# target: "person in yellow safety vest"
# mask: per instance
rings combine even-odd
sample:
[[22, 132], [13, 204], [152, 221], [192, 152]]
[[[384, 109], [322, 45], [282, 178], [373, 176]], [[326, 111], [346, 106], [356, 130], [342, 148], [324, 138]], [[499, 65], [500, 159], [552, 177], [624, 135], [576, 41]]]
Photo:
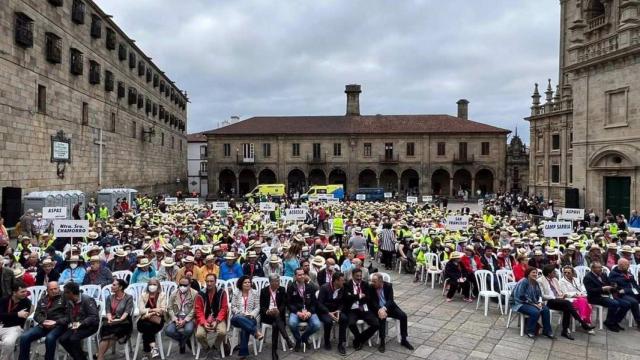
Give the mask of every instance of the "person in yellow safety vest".
[[93, 208], [89, 208], [87, 213], [85, 215], [86, 220], [89, 220], [90, 227], [96, 220], [96, 215]]
[[489, 224], [492, 225], [494, 224], [495, 220], [492, 214], [488, 213], [485, 213], [483, 216], [483, 220], [484, 222]]
[[278, 221], [281, 217], [281, 210], [280, 206], [276, 206], [275, 213], [275, 220]]
[[428, 251], [428, 247], [427, 247], [426, 243], [419, 244], [415, 243], [411, 247], [415, 246], [413, 252], [413, 256], [416, 260], [416, 268], [414, 282], [418, 282], [420, 277], [428, 268], [427, 260], [425, 255]]
[[611, 235], [617, 235], [618, 231], [618, 227], [617, 223], [613, 222], [609, 224], [608, 225], [609, 231]]
[[338, 241], [340, 249], [342, 246], [344, 231], [344, 221], [341, 213], [336, 213], [334, 219], [333, 217], [332, 226], [334, 238], [334, 239]]
[[99, 219], [104, 221], [108, 220], [109, 216], [109, 210], [105, 203], [102, 203], [99, 209], [99, 211], [98, 215]]
[[375, 257], [375, 254], [377, 250], [377, 241], [375, 231], [374, 229], [376, 224], [372, 223], [367, 227], [363, 229], [363, 235], [367, 241], [367, 243], [369, 251], [369, 255], [372, 261]]

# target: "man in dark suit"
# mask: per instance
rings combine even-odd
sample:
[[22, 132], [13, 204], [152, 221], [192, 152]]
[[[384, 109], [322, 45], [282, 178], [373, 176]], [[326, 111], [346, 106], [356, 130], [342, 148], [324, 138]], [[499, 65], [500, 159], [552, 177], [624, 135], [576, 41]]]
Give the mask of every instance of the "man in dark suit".
[[317, 280], [319, 287], [321, 287], [325, 284], [330, 283], [334, 272], [336, 272], [335, 265], [336, 264], [335, 259], [329, 257], [326, 261], [326, 265], [324, 269], [320, 270], [317, 274]]
[[271, 274], [269, 277], [269, 286], [262, 289], [260, 293], [260, 318], [263, 323], [270, 324], [272, 327], [272, 360], [277, 360], [278, 356], [277, 352], [279, 335], [281, 335], [286, 342], [288, 348], [292, 350], [294, 346], [286, 331], [285, 322], [286, 298], [286, 290], [280, 284], [280, 276], [277, 274]]
[[69, 354], [73, 360], [88, 360], [82, 349], [82, 340], [92, 335], [97, 332], [99, 324], [99, 312], [95, 300], [91, 297], [86, 295], [80, 294], [80, 289], [78, 283], [70, 282], [64, 285], [64, 298], [69, 301], [70, 313], [70, 319], [69, 317], [70, 326], [68, 330], [60, 336], [58, 340], [60, 344]]
[[[379, 328], [379, 323], [378, 319], [374, 313], [370, 311], [368, 305], [369, 301], [370, 287], [368, 283], [362, 280], [363, 276], [362, 269], [357, 268], [352, 271], [352, 280], [345, 284], [345, 311], [348, 315], [349, 323], [349, 327], [354, 336], [354, 349], [359, 350]], [[357, 320], [362, 320], [367, 323], [368, 328], [360, 334], [357, 324]]]
[[[301, 267], [295, 270], [295, 281], [290, 284], [287, 290], [287, 301], [290, 314], [288, 321], [289, 327], [296, 341], [295, 349], [298, 353], [300, 351], [303, 343], [307, 344], [310, 336], [320, 329], [321, 323], [316, 313], [317, 305], [317, 301], [314, 290], [310, 285], [305, 282], [304, 270]], [[300, 322], [306, 322], [307, 326], [305, 331], [301, 336], [299, 326]]]
[[624, 329], [619, 324], [625, 317], [629, 307], [628, 303], [616, 299], [612, 295], [617, 293], [616, 288], [617, 284], [612, 284], [602, 270], [602, 263], [595, 261], [591, 265], [591, 271], [586, 274], [583, 280], [583, 283], [587, 291], [587, 299], [590, 304], [599, 305], [607, 308], [607, 316], [604, 324], [611, 332], [617, 332]]
[[255, 251], [249, 251], [247, 255], [247, 261], [243, 264], [242, 268], [243, 270], [243, 274], [252, 277], [264, 277], [264, 272], [261, 264], [257, 261], [258, 257]]
[[346, 355], [345, 343], [346, 341], [346, 330], [348, 326], [348, 316], [342, 311], [344, 302], [344, 274], [340, 272], [334, 272], [332, 276], [332, 281], [320, 287], [318, 298], [318, 315], [320, 320], [324, 326], [324, 345], [326, 350], [331, 350], [331, 332], [334, 322], [338, 322], [339, 326], [338, 352], [342, 355]]
[[392, 318], [400, 321], [401, 345], [410, 350], [414, 350], [413, 346], [407, 340], [408, 333], [407, 328], [407, 316], [399, 307], [394, 300], [392, 285], [383, 281], [383, 276], [379, 273], [374, 273], [371, 277], [371, 284], [369, 292], [369, 307], [372, 312], [376, 314], [379, 320], [379, 334], [380, 340], [378, 349], [381, 353], [385, 351], [386, 324], [387, 318]]

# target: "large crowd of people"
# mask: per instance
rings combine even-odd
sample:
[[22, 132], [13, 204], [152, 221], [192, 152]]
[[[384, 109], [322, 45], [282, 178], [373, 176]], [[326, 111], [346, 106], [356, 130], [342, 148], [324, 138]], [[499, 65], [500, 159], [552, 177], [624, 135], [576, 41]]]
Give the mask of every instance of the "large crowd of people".
[[[435, 277], [444, 286], [446, 302], [454, 301], [460, 292], [463, 301], [472, 302], [484, 287], [502, 291], [508, 312], [528, 317], [525, 335], [553, 337], [550, 309], [562, 313], [562, 336], [572, 340], [572, 319], [585, 331], [595, 335], [592, 310], [595, 305], [607, 308], [604, 324], [610, 332], [619, 332], [628, 311], [640, 325], [640, 289], [636, 278], [640, 254], [632, 223], [640, 221], [634, 211], [630, 220], [607, 212], [601, 219], [590, 209], [583, 220], [574, 222], [574, 233], [565, 238], [545, 238], [541, 227], [556, 215], [553, 203], [540, 198], [505, 194], [486, 200], [479, 212], [464, 205], [454, 212], [444, 204], [410, 204], [402, 201], [310, 203], [280, 201], [274, 211], [261, 211], [258, 203], [229, 201], [225, 210], [212, 210], [211, 205], [165, 204], [161, 198], [140, 197], [129, 207], [115, 206], [113, 214], [89, 204], [85, 215], [92, 229], [84, 238], [55, 238], [51, 222], [29, 209], [22, 218], [15, 248], [6, 229], [0, 239], [0, 251], [5, 255], [0, 274], [0, 360], [11, 359], [17, 346], [19, 360], [29, 360], [36, 341], [44, 338], [46, 360], [54, 360], [58, 344], [75, 360], [87, 360], [82, 343], [97, 334], [96, 359], [103, 360], [115, 343], [137, 348], [140, 340], [143, 359], [157, 358], [163, 353], [162, 334], [177, 343], [179, 353], [194, 352], [204, 359], [230, 355], [237, 349], [240, 359], [249, 356], [251, 339], [262, 342], [269, 330], [272, 359], [278, 359], [278, 347], [305, 352], [321, 346], [345, 355], [350, 345], [357, 352], [377, 335], [379, 352], [386, 352], [387, 319], [396, 319], [400, 345], [413, 350], [408, 340], [407, 316], [394, 300], [393, 286], [387, 272], [400, 270], [411, 275], [403, 280], [419, 282]], [[468, 215], [468, 226], [461, 230], [450, 230], [445, 222], [448, 215]], [[287, 218], [289, 208], [305, 208], [305, 221]], [[337, 342], [332, 339], [334, 325], [337, 329]], [[481, 282], [480, 272], [488, 273]]]

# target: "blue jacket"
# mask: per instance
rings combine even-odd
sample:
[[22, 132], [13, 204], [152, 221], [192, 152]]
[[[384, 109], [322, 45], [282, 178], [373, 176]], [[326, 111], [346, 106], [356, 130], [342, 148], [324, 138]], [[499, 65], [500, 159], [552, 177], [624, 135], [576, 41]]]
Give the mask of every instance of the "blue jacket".
[[220, 266], [218, 279], [223, 280], [227, 280], [235, 278], [240, 278], [243, 274], [242, 266], [237, 262], [230, 266], [224, 261]]
[[539, 285], [536, 282], [533, 286], [526, 277], [519, 281], [513, 290], [512, 294], [513, 300], [512, 310], [516, 311], [523, 305], [527, 304], [532, 305], [539, 304], [542, 296], [542, 293]]
[[640, 295], [640, 288], [636, 282], [633, 275], [629, 272], [624, 273], [617, 267], [612, 269], [609, 275], [609, 282], [617, 284], [618, 287], [617, 290], [623, 289], [624, 293], [619, 295], [623, 296], [626, 295], [634, 296], [633, 289], [637, 290], [637, 295]]
[[59, 277], [58, 282], [62, 285], [67, 282], [72, 281], [82, 286], [86, 272], [85, 268], [79, 265], [76, 269], [66, 268]]
[[136, 268], [132, 275], [131, 280], [131, 284], [136, 283], [144, 283], [148, 282], [149, 279], [154, 278], [156, 277], [156, 273], [154, 269], [150, 266], [148, 271], [141, 271], [140, 268]]
[[632, 216], [629, 220], [628, 225], [629, 223], [629, 227], [640, 228], [640, 216]]

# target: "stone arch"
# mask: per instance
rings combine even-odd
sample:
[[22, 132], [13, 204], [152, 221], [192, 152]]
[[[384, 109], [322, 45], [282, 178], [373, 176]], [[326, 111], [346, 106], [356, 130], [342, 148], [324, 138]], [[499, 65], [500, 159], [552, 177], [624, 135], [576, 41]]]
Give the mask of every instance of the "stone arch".
[[475, 190], [479, 190], [481, 195], [489, 194], [494, 192], [493, 186], [494, 182], [494, 174], [490, 169], [484, 168], [478, 171], [475, 176]]
[[306, 185], [306, 177], [304, 172], [297, 168], [293, 168], [289, 173], [287, 177], [287, 183], [288, 181], [287, 187], [289, 192], [292, 193], [297, 192], [302, 193]]
[[328, 180], [328, 184], [342, 184], [345, 191], [346, 193], [347, 185], [347, 176], [345, 172], [341, 169], [337, 168], [332, 170], [329, 174]]
[[386, 169], [381, 172], [379, 181], [380, 187], [384, 188], [385, 191], [398, 192], [398, 175], [394, 170], [390, 169]]
[[249, 192], [255, 188], [257, 184], [256, 181], [256, 175], [254, 171], [250, 169], [244, 169], [239, 173], [238, 180], [238, 187], [239, 187], [238, 191], [239, 195], [243, 195]]
[[361, 188], [365, 188], [376, 187], [378, 186], [377, 181], [376, 174], [373, 170], [369, 169], [365, 169], [360, 172], [358, 179], [358, 187]]
[[420, 189], [420, 178], [419, 173], [415, 170], [410, 168], [403, 171], [401, 175], [401, 190], [407, 192], [411, 194], [418, 194]]
[[308, 178], [308, 182], [310, 186], [317, 185], [326, 185], [326, 176], [324, 171], [320, 169], [312, 169], [309, 173]]
[[601, 0], [589, 0], [585, 3], [587, 4], [585, 10], [585, 18], [588, 20], [601, 16], [603, 16], [606, 14], [606, 10], [604, 5]]
[[628, 156], [627, 153], [636, 153], [639, 151], [634, 147], [625, 145], [624, 149], [620, 149], [620, 145], [615, 148], [609, 146], [602, 149], [591, 156], [588, 163], [590, 168], [631, 168], [636, 166], [635, 162], [632, 157]]
[[446, 196], [450, 195], [450, 181], [451, 177], [448, 171], [444, 169], [438, 169], [434, 171], [431, 177], [431, 181], [432, 193], [435, 195], [441, 195]]
[[453, 178], [453, 187], [452, 192], [454, 195], [458, 193], [458, 191], [462, 190], [471, 191], [471, 186], [472, 178], [471, 174], [468, 170], [464, 169], [459, 169], [454, 173]]
[[273, 184], [277, 183], [277, 177], [274, 171], [268, 168], [266, 168], [261, 171], [260, 172], [258, 176], [258, 183], [261, 184]]
[[220, 191], [228, 195], [233, 195], [237, 191], [236, 186], [236, 175], [232, 170], [228, 169], [223, 169], [219, 174], [218, 178], [219, 184], [219, 191]]

